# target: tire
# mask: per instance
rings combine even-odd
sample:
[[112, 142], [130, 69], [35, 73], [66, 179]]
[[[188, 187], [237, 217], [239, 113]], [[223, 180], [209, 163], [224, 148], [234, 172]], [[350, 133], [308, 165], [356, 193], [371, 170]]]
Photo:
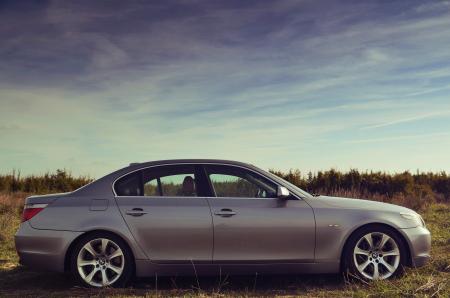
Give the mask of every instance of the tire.
[[343, 258], [343, 266], [344, 272], [347, 276], [354, 277], [367, 281], [388, 279], [402, 274], [404, 267], [407, 263], [407, 251], [404, 242], [395, 230], [385, 226], [378, 225], [375, 225], [362, 228], [353, 233], [346, 244]]
[[134, 260], [131, 252], [123, 240], [119, 237], [111, 233], [103, 232], [93, 232], [79, 239], [72, 251], [71, 260], [71, 271], [78, 283], [86, 287], [100, 288], [109, 286], [114, 287], [124, 287], [130, 280], [133, 274], [134, 268]]

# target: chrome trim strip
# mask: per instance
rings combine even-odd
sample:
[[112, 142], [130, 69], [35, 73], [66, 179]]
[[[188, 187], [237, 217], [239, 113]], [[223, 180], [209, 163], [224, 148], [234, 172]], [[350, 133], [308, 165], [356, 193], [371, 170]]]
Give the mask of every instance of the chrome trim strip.
[[32, 204], [34, 203], [31, 203], [24, 205], [24, 209], [39, 208], [45, 208], [49, 205], [47, 203], [43, 204], [44, 203], [38, 203]]
[[[115, 197], [153, 197], [162, 198], [165, 196], [118, 196], [115, 190], [115, 183], [123, 177], [136, 172], [150, 168], [162, 166], [179, 165], [218, 165], [231, 166], [241, 168], [262, 176], [272, 182], [276, 185], [280, 185], [280, 183], [265, 175], [252, 169], [243, 166], [232, 164], [223, 163], [205, 162], [195, 163], [189, 162], [185, 163], [181, 162], [182, 163], [167, 163], [148, 166], [136, 169], [120, 176], [113, 181], [112, 186], [112, 190]], [[281, 185], [290, 190], [291, 194], [299, 200], [304, 199], [291, 191], [289, 187], [285, 185]], [[222, 198], [220, 197], [199, 197], [185, 197], [186, 198]], [[269, 199], [267, 198], [254, 198], [257, 199]], [[185, 196], [171, 196], [174, 197], [183, 197]], [[248, 198], [236, 198], [239, 199], [250, 199]]]
[[[127, 197], [130, 198], [134, 198], [138, 197], [141, 198], [156, 199], [160, 199], [162, 198], [167, 199], [176, 198], [197, 199], [231, 199], [229, 200], [236, 199], [259, 200], [261, 199], [266, 200], [278, 200], [278, 198], [267, 198], [247, 197], [221, 197], [201, 196], [114, 196], [117, 198], [123, 198]], [[293, 194], [296, 198], [298, 197]]]

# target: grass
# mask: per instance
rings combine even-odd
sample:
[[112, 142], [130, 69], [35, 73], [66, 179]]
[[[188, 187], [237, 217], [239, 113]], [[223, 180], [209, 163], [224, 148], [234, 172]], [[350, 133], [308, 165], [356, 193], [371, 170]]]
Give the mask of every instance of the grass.
[[339, 275], [295, 275], [261, 276], [203, 277], [182, 277], [174, 278], [165, 277], [138, 279], [129, 288], [121, 289], [86, 289], [75, 285], [70, 275], [64, 274], [33, 272], [18, 265], [18, 259], [15, 251], [13, 238], [20, 221], [20, 214], [25, 194], [16, 194], [12, 195], [0, 195], [0, 296], [35, 297], [87, 296], [100, 297], [110, 296], [117, 297], [164, 297], [168, 296], [179, 297], [242, 297], [266, 296], [291, 297], [297, 296], [310, 297], [450, 297], [450, 204], [432, 204], [421, 212], [432, 234], [432, 256], [430, 261], [425, 267], [414, 269], [407, 269], [404, 276], [390, 281], [381, 281], [368, 284], [357, 282], [348, 282]]

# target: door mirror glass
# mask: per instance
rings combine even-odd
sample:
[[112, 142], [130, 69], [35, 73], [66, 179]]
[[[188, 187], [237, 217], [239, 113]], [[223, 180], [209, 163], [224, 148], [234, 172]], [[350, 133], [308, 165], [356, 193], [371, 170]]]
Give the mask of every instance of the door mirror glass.
[[289, 191], [286, 187], [282, 186], [278, 186], [277, 191], [277, 197], [281, 199], [285, 199], [289, 197], [290, 196], [290, 192]]

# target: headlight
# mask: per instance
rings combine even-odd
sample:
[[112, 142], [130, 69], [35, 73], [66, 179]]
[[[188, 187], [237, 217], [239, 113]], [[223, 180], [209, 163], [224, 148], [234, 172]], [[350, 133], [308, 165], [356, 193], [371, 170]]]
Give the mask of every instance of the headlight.
[[408, 220], [415, 221], [419, 227], [420, 226], [425, 227], [425, 223], [423, 219], [419, 214], [415, 213], [406, 213], [403, 212], [399, 214], [404, 218]]

